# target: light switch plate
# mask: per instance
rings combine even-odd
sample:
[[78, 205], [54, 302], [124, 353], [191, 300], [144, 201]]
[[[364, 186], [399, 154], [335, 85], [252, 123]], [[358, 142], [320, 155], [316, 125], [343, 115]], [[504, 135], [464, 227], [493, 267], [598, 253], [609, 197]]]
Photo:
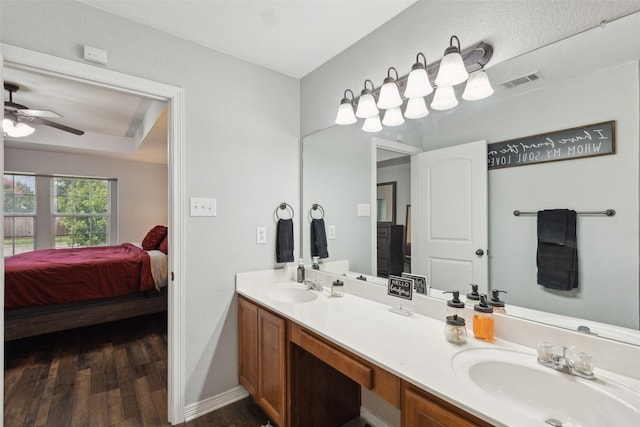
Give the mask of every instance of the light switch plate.
[[361, 217], [367, 217], [371, 216], [371, 205], [369, 204], [358, 204], [357, 207], [357, 215]]
[[217, 200], [214, 198], [210, 198], [190, 197], [190, 216], [217, 216]]

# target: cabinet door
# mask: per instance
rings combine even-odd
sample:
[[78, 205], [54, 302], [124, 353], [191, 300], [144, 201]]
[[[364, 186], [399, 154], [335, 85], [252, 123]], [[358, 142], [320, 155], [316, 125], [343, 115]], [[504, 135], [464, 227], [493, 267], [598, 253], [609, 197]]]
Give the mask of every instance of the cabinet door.
[[478, 425], [462, 417], [431, 401], [425, 397], [407, 388], [404, 395], [404, 404], [402, 416], [403, 420], [401, 424], [405, 427], [474, 427]]
[[238, 340], [239, 346], [238, 350], [239, 360], [239, 381], [255, 399], [257, 397], [258, 387], [258, 307], [239, 296], [238, 301]]
[[259, 377], [258, 402], [275, 423], [281, 426], [285, 426], [286, 412], [286, 324], [285, 320], [263, 309], [258, 309], [258, 330], [259, 334], [258, 347], [258, 369]]

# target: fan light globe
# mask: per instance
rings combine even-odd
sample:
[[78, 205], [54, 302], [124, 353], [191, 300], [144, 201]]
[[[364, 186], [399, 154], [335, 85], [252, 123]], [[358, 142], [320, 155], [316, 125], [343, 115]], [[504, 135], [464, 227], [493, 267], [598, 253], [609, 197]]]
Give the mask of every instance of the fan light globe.
[[437, 110], [446, 110], [454, 107], [458, 105], [458, 101], [455, 95], [453, 88], [449, 86], [440, 86], [437, 87], [431, 104], [431, 108]]
[[34, 128], [24, 123], [15, 123], [9, 119], [3, 119], [3, 131], [7, 136], [16, 138], [21, 137], [25, 137], [31, 135], [35, 130]]
[[[426, 69], [426, 60], [423, 54], [419, 53], [416, 59], [417, 62], [412, 66], [412, 69], [407, 79], [407, 85], [404, 94], [405, 98], [417, 98], [426, 96], [433, 92], [433, 88], [429, 79]], [[420, 62], [420, 57], [424, 58], [424, 64]]]
[[374, 116], [366, 118], [363, 125], [362, 130], [366, 132], [377, 132], [382, 131], [383, 127], [380, 121], [379, 115]]
[[405, 110], [404, 117], [411, 119], [418, 119], [427, 116], [429, 113], [425, 101], [423, 97], [416, 98], [410, 98], [407, 103], [407, 106]]
[[492, 95], [494, 91], [489, 81], [488, 76], [484, 70], [478, 70], [470, 75], [465, 88], [462, 98], [466, 100], [478, 100], [486, 98]]
[[355, 123], [357, 119], [354, 113], [352, 105], [349, 103], [342, 103], [339, 107], [337, 115], [335, 122], [338, 125], [349, 125]]
[[400, 107], [394, 107], [396, 108], [387, 109], [385, 112], [384, 117], [381, 123], [386, 126], [397, 126], [405, 123], [405, 121]]

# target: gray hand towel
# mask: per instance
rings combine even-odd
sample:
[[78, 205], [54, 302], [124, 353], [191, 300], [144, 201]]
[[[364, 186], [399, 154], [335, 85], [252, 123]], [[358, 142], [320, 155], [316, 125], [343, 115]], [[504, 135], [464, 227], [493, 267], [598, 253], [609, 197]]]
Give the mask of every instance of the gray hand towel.
[[538, 211], [538, 232], [537, 263], [538, 268], [537, 283], [549, 289], [570, 290], [578, 287], [578, 265], [576, 223], [577, 214], [574, 210], [559, 209]]

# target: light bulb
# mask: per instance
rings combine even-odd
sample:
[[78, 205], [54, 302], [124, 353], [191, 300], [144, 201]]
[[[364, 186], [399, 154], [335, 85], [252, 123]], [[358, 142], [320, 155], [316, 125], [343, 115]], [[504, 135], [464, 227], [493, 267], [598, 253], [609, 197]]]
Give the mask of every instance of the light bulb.
[[452, 108], [458, 105], [458, 101], [455, 95], [453, 88], [449, 86], [440, 86], [437, 87], [431, 104], [431, 108], [438, 110], [444, 110]]
[[[426, 96], [433, 92], [433, 88], [429, 79], [428, 74], [426, 71], [426, 61], [423, 54], [419, 53], [416, 59], [417, 62], [413, 65], [407, 80], [407, 85], [404, 94], [405, 98], [417, 98]], [[421, 55], [424, 60], [424, 64], [420, 62]]]
[[380, 121], [379, 115], [374, 116], [366, 118], [363, 125], [362, 130], [366, 132], [377, 132], [383, 129], [383, 127]]
[[400, 107], [394, 107], [396, 108], [387, 109], [385, 112], [384, 117], [381, 123], [386, 126], [397, 126], [405, 123], [405, 121]]
[[425, 101], [423, 97], [417, 98], [409, 98], [405, 111], [404, 116], [409, 119], [418, 119], [427, 116], [429, 113]]
[[[381, 88], [379, 98], [377, 105], [378, 109], [389, 109], [399, 107], [402, 105], [402, 100], [400, 96], [397, 83], [398, 75], [397, 70], [393, 67], [388, 68], [388, 74], [384, 81], [383, 85]], [[397, 76], [395, 78], [391, 76], [391, 71], [393, 70]]]
[[[348, 89], [345, 92], [344, 97], [341, 101], [335, 121], [336, 125], [349, 125], [355, 123], [357, 120], [353, 108], [353, 92]], [[347, 98], [347, 93], [351, 93], [351, 99]]]
[[462, 98], [466, 100], [479, 100], [488, 97], [494, 93], [494, 91], [489, 81], [488, 76], [485, 71], [481, 69], [471, 74], [467, 82]]
[[[468, 73], [465, 68], [463, 59], [460, 53], [459, 42], [458, 38], [455, 36], [451, 36], [450, 45], [445, 51], [444, 56], [440, 64], [438, 74], [435, 80], [435, 83], [438, 87], [443, 86], [453, 86], [464, 82], [468, 77]], [[457, 47], [453, 45], [454, 38], [458, 43]]]
[[[379, 114], [375, 99], [373, 95], [373, 88], [374, 90], [373, 82], [367, 79], [364, 84], [364, 88], [361, 92], [361, 96], [360, 96], [355, 114], [359, 118], [366, 118], [373, 117]], [[371, 89], [367, 88], [367, 82], [369, 82], [371, 86]]]

